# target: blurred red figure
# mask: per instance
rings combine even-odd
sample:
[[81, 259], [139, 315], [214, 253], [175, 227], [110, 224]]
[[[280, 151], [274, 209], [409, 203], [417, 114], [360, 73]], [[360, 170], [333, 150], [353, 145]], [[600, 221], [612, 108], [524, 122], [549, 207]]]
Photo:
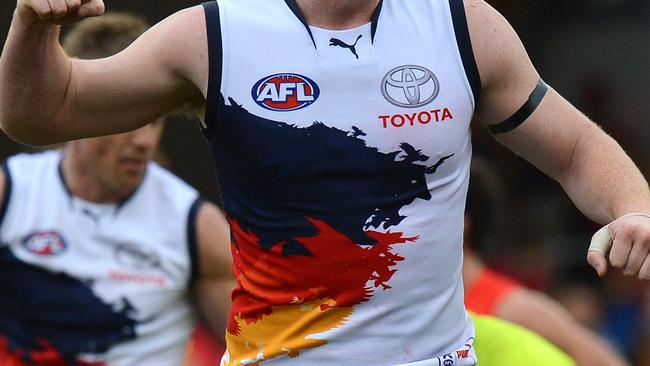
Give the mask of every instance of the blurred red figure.
[[200, 324], [195, 330], [188, 344], [187, 355], [184, 364], [186, 366], [213, 366], [217, 364], [221, 358], [225, 350], [224, 346], [204, 324]]

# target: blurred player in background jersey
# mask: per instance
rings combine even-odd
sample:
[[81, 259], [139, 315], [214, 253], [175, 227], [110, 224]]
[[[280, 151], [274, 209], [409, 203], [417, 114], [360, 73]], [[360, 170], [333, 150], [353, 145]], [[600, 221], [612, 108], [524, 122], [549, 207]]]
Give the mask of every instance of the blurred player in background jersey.
[[465, 287], [465, 304], [467, 309], [478, 314], [495, 316], [523, 326], [546, 338], [573, 358], [579, 366], [623, 366], [627, 363], [602, 339], [593, 332], [579, 324], [565, 308], [545, 294], [527, 289], [516, 281], [498, 273], [486, 266], [481, 257], [482, 244], [495, 226], [500, 211], [496, 208], [503, 202], [502, 184], [494, 168], [486, 159], [474, 158], [472, 162], [465, 221], [463, 278]]
[[475, 345], [477, 356], [479, 357], [481, 366], [576, 366], [574, 360], [550, 342], [533, 332], [517, 325], [492, 316], [475, 314], [469, 311], [476, 328], [477, 339]]
[[[10, 157], [3, 166], [0, 181], [0, 365], [96, 366], [180, 366], [183, 360], [186, 344], [196, 324], [195, 300], [214, 332], [223, 335], [231, 288], [228, 224], [215, 206], [202, 200], [194, 189], [151, 161], [158, 148], [164, 122], [162, 118], [133, 131], [122, 134], [69, 142], [60, 150]], [[68, 33], [64, 46], [71, 56], [87, 59], [110, 56], [122, 50], [148, 28], [143, 20], [132, 15], [113, 14], [101, 18], [84, 21]]]

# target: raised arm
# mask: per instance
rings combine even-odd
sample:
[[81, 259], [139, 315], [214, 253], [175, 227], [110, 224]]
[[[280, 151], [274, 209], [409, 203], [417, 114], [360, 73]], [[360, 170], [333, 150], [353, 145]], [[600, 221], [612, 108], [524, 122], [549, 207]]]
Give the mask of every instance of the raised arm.
[[[477, 106], [477, 115], [484, 124], [494, 126], [511, 117], [530, 99], [529, 108], [531, 114], [522, 120], [520, 125], [510, 123], [502, 126], [494, 135], [497, 140], [559, 182], [579, 209], [591, 219], [602, 224], [606, 224], [629, 213], [650, 213], [650, 192], [648, 184], [636, 166], [618, 144], [585, 116], [553, 90], [549, 89], [543, 96], [539, 104], [535, 103], [533, 92], [540, 79], [517, 35], [504, 18], [482, 0], [466, 0], [465, 4], [472, 41], [482, 83], [481, 99]], [[609, 228], [614, 245], [610, 253], [610, 262], [614, 267], [622, 269], [626, 275], [650, 279], [650, 260], [647, 255], [650, 248], [650, 217], [634, 216], [618, 220]], [[595, 252], [590, 252], [588, 260], [601, 276], [606, 272], [607, 264], [604, 256]]]
[[230, 235], [229, 226], [222, 214], [213, 204], [205, 203], [199, 210], [197, 217], [197, 236], [199, 267], [198, 279], [194, 286], [194, 298], [207, 324], [214, 333], [224, 341], [225, 331], [231, 302], [230, 297], [235, 286], [235, 282], [232, 272], [232, 259], [230, 249]]
[[59, 46], [59, 23], [69, 22], [83, 17], [99, 15], [103, 12], [103, 4], [98, 0], [87, 1], [82, 5], [76, 0], [19, 0], [0, 61], [0, 125], [7, 134], [20, 142], [36, 145], [46, 145], [79, 138], [123, 132], [134, 129], [188, 104], [200, 109], [204, 102], [208, 73], [207, 44], [203, 8], [199, 6], [187, 9], [175, 14], [153, 27], [123, 52], [105, 59], [88, 61], [70, 59]]

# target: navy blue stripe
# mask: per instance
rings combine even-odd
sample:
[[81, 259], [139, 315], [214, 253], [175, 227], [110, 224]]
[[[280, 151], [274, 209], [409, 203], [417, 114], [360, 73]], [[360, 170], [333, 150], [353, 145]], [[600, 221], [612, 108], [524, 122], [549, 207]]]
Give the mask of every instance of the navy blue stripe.
[[378, 24], [379, 19], [383, 5], [383, 0], [380, 0], [378, 5], [374, 12], [373, 13], [371, 23], [371, 38], [373, 43], [374, 43], [375, 35], [377, 30]]
[[316, 43], [311, 30], [302, 12], [295, 1], [296, 0], [285, 0], [286, 3], [290, 9], [305, 27], [310, 37], [315, 48], [317, 48]]
[[199, 210], [205, 202], [202, 198], [198, 197], [192, 204], [189, 211], [187, 223], [187, 236], [188, 250], [190, 261], [190, 270], [189, 285], [192, 286], [196, 281], [199, 275], [200, 270], [197, 233], [197, 216]]
[[2, 199], [0, 207], [0, 226], [1, 226], [9, 206], [9, 202], [11, 195], [13, 185], [12, 180], [7, 163], [6, 161], [2, 163], [1, 169], [4, 174], [5, 178], [5, 184], [4, 191], [2, 195]]
[[548, 91], [549, 87], [541, 78], [533, 91], [524, 105], [512, 116], [506, 120], [500, 123], [486, 126], [489, 132], [493, 134], [497, 134], [507, 132], [512, 130], [523, 124], [537, 108]]
[[464, 67], [474, 97], [475, 105], [477, 105], [480, 97], [481, 87], [482, 89], [480, 75], [474, 54], [465, 10], [463, 0], [449, 0], [452, 18], [457, 42]]
[[209, 71], [208, 88], [206, 100], [206, 108], [204, 120], [207, 127], [202, 131], [210, 142], [214, 142], [216, 136], [216, 132], [218, 120], [221, 89], [223, 56], [222, 43], [222, 36], [219, 9], [217, 1], [212, 1], [203, 4], [205, 14], [207, 38], [208, 38], [209, 62]]
[[58, 174], [58, 175], [66, 193], [68, 194], [69, 198], [70, 198], [74, 197], [66, 181], [65, 177], [63, 173], [63, 166], [62, 168], [63, 162], [63, 155], [61, 155], [61, 158], [59, 162], [57, 170]]

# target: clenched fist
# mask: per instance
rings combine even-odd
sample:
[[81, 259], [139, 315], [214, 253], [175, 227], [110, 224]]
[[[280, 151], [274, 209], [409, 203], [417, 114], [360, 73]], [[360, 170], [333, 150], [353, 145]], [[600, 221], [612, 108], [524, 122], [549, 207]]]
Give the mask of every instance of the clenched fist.
[[102, 0], [18, 0], [17, 7], [17, 14], [21, 21], [27, 25], [50, 24], [65, 24], [74, 22], [89, 17], [99, 16], [103, 14], [105, 8]]
[[599, 230], [594, 236], [588, 253], [587, 260], [597, 271], [600, 277], [608, 271], [607, 255], [609, 251], [609, 261], [613, 267], [621, 270], [626, 276], [635, 276], [643, 280], [650, 280], [650, 214], [644, 213], [633, 213], [621, 217]]

